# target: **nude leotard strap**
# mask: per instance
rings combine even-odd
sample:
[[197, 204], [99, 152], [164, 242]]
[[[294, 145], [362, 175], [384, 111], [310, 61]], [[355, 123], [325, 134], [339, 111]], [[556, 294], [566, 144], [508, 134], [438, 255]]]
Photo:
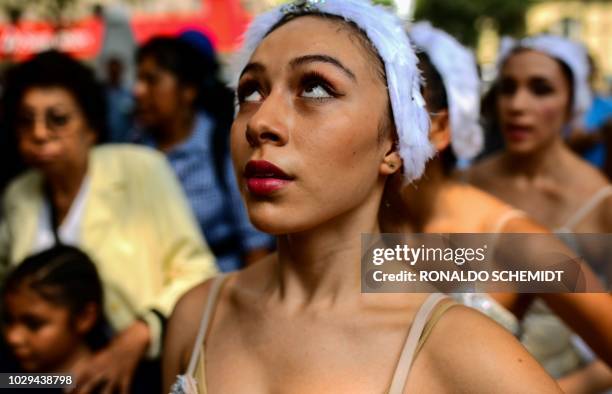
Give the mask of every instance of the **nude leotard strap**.
[[[401, 394], [406, 383], [413, 361], [439, 319], [449, 308], [457, 304], [453, 302], [440, 303], [449, 297], [435, 292], [428, 297], [420, 308], [416, 315], [407, 337], [401, 354], [396, 367], [388, 394]], [[214, 279], [203, 315], [186, 375], [193, 376], [199, 359], [200, 368], [204, 368], [204, 360], [203, 356], [204, 346], [204, 340], [206, 336], [220, 291], [226, 275], [222, 275]], [[201, 370], [201, 380], [198, 385], [198, 393], [206, 393], [205, 371]]]
[[434, 293], [429, 296], [420, 308], [416, 315], [407, 337], [395, 370], [388, 393], [389, 394], [399, 394], [403, 393], [411, 367], [419, 351], [427, 339], [433, 328], [442, 315], [452, 306], [457, 305], [455, 302], [447, 302], [441, 305], [441, 301], [448, 299], [448, 296], [438, 293]]
[[186, 374], [188, 376], [193, 376], [200, 353], [202, 349], [202, 345], [210, 324], [211, 318], [213, 314], [222, 285], [228, 274], [221, 274], [213, 280], [204, 311], [194, 346]]
[[496, 234], [501, 233], [509, 221], [518, 218], [522, 218], [526, 217], [526, 212], [516, 209], [511, 209], [502, 214], [495, 224], [492, 227], [490, 232]]
[[602, 188], [589, 199], [575, 214], [570, 217], [567, 221], [557, 232], [572, 232], [574, 227], [581, 221], [595, 208], [606, 198], [612, 195], [612, 185], [608, 185]]

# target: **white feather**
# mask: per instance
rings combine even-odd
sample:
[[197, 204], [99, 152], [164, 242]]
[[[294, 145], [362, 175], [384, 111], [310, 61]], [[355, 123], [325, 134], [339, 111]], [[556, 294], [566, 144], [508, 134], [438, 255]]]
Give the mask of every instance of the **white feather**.
[[447, 97], [449, 110], [451, 130], [451, 145], [456, 156], [462, 159], [472, 159], [482, 150], [484, 143], [484, 137], [482, 129], [479, 123], [480, 105], [480, 81], [475, 59], [473, 53], [448, 34], [431, 26], [430, 22], [420, 22], [413, 25], [409, 33], [412, 40], [418, 49], [426, 53], [442, 78]]

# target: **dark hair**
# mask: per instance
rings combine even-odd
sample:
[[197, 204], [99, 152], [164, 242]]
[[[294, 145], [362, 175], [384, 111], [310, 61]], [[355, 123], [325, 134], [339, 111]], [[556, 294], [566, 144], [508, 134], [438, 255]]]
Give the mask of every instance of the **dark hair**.
[[[423, 75], [425, 82], [423, 90], [428, 110], [432, 112], [436, 112], [444, 110], [448, 110], [448, 98], [444, 83], [440, 73], [433, 64], [428, 55], [423, 51], [416, 53], [419, 60], [419, 68]], [[444, 173], [448, 175], [454, 170], [457, 162], [457, 158], [450, 143], [446, 148], [438, 153], [441, 160]]]
[[5, 126], [14, 129], [18, 110], [26, 90], [37, 87], [41, 88], [58, 87], [65, 89], [72, 94], [81, 110], [88, 125], [97, 134], [97, 142], [105, 142], [107, 138], [108, 126], [107, 128], [106, 99], [102, 85], [96, 79], [94, 73], [91, 69], [68, 55], [54, 50], [50, 50], [39, 54], [28, 60], [11, 68], [6, 74], [6, 87], [4, 95], [2, 113]]
[[3, 298], [24, 286], [34, 291], [42, 298], [52, 304], [68, 308], [72, 316], [82, 313], [86, 306], [93, 303], [98, 306], [98, 318], [93, 328], [86, 336], [87, 343], [94, 350], [103, 347], [106, 343], [109, 336], [108, 325], [103, 312], [103, 287], [94, 263], [90, 259], [87, 254], [74, 247], [63, 245], [58, 245], [52, 248], [31, 256], [27, 258], [10, 272], [2, 289]]
[[140, 63], [147, 58], [153, 59], [157, 66], [173, 74], [181, 85], [195, 88], [197, 93], [193, 108], [202, 108], [214, 115], [214, 109], [210, 108], [214, 106], [216, 89], [222, 85], [218, 79], [219, 66], [214, 57], [204, 53], [193, 44], [183, 39], [172, 37], [154, 37], [141, 46], [137, 52], [137, 62]]

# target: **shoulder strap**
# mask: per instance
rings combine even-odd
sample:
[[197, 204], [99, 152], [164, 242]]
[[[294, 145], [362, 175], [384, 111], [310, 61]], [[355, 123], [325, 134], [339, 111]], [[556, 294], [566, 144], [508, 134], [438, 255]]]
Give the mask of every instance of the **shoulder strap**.
[[425, 326], [422, 334], [419, 339], [418, 344], [413, 357], [413, 361], [417, 356], [421, 349], [427, 340], [436, 324], [447, 310], [454, 306], [459, 305], [458, 303], [452, 300], [444, 303], [438, 303], [435, 308]]
[[612, 185], [608, 185], [600, 189], [597, 193], [596, 193], [573, 215], [569, 219], [562, 227], [562, 229], [572, 231], [573, 227], [577, 225], [581, 221], [595, 208], [606, 198], [612, 195]]
[[526, 216], [525, 212], [521, 210], [515, 209], [511, 209], [502, 214], [496, 222], [491, 229], [491, 233], [498, 234], [496, 233], [501, 233], [510, 220], [517, 218], [522, 218]]
[[198, 358], [202, 347], [203, 341], [207, 332], [217, 301], [222, 285], [228, 274], [221, 274], [214, 279], [210, 291], [202, 317], [198, 332], [191, 355], [186, 374], [189, 377], [193, 376]]
[[392, 379], [388, 394], [400, 394], [402, 393], [408, 377], [420, 339], [426, 324], [438, 304], [443, 300], [448, 298], [447, 296], [439, 293], [433, 293], [427, 298], [418, 311], [412, 324], [405, 342]]

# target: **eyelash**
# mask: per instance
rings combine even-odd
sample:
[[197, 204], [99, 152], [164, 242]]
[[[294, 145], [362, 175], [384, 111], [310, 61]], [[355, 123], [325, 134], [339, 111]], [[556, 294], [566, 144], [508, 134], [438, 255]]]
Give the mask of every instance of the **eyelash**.
[[[337, 92], [323, 75], [316, 71], [311, 71], [302, 75], [300, 82], [300, 89], [303, 93], [303, 91], [310, 87], [320, 86], [333, 98], [343, 96]], [[308, 98], [309, 100], [322, 101], [329, 99], [327, 98]]]
[[[340, 97], [344, 95], [336, 91], [323, 75], [316, 71], [311, 71], [304, 74], [301, 78], [299, 84], [301, 93], [309, 87], [321, 86], [331, 97]], [[261, 94], [260, 84], [255, 80], [247, 80], [238, 86], [237, 91], [238, 102], [241, 104], [244, 103], [244, 99], [257, 90]], [[308, 100], [323, 101], [329, 98], [307, 98]]]
[[260, 91], [259, 85], [256, 80], [247, 80], [239, 85], [236, 93], [240, 104], [244, 103], [244, 99], [254, 92], [256, 91]]

